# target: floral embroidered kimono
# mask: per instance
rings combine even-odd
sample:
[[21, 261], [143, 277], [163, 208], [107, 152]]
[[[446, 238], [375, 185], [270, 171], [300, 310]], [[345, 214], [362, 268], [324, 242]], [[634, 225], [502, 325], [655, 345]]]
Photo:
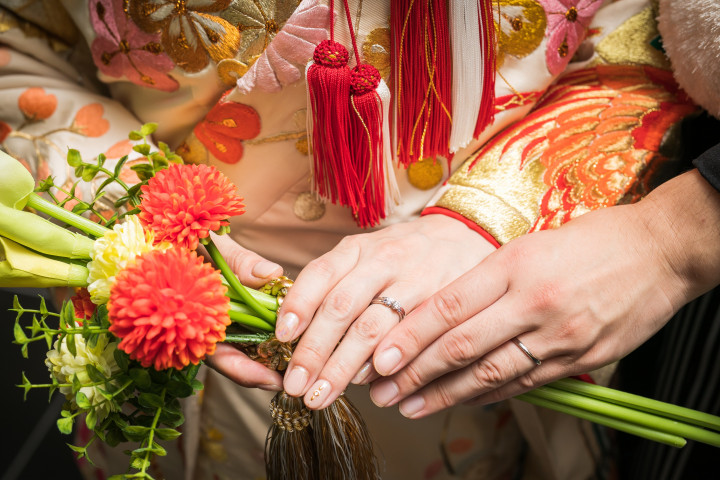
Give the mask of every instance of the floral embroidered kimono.
[[[305, 68], [317, 44], [328, 37], [329, 6], [325, 1], [217, 0], [4, 0], [0, 2], [0, 147], [20, 160], [38, 180], [53, 174], [56, 185], [72, 186], [72, 171], [64, 161], [67, 147], [78, 149], [88, 159], [104, 153], [110, 161], [130, 154], [129, 166], [145, 160], [133, 150], [126, 134], [143, 122], [159, 122], [155, 140], [167, 143], [188, 162], [214, 164], [235, 182], [248, 210], [233, 222], [231, 235], [244, 246], [284, 266], [291, 276], [347, 235], [361, 232], [348, 208], [322, 201], [312, 192], [308, 142]], [[497, 50], [492, 124], [451, 158], [423, 158], [395, 170], [401, 199], [380, 226], [413, 219], [422, 213], [451, 215], [499, 245], [527, 232], [555, 227], [590, 210], [640, 199], [668, 163], [663, 148], [671, 126], [696, 109], [675, 84], [663, 53], [658, 49], [653, 2], [642, 0], [499, 0], [491, 2]], [[605, 472], [607, 456], [601, 431], [582, 421], [513, 401], [481, 408], [462, 406], [419, 420], [407, 420], [394, 410], [373, 407], [364, 388], [351, 387], [347, 393], [362, 411], [374, 437], [387, 479], [505, 478], [584, 479]], [[154, 465], [153, 476], [171, 479], [255, 479], [264, 477], [263, 451], [271, 393], [240, 388], [212, 370], [205, 369], [203, 393], [187, 401], [184, 434]], [[349, 1], [349, 7], [360, 55], [391, 83], [390, 1]], [[83, 465], [90, 479], [126, 471], [127, 457], [97, 444], [92, 454], [97, 467]], [[335, 39], [349, 47], [351, 39], [342, 4], [336, 3]], [[92, 186], [75, 194], [83, 199], [92, 194]], [[135, 173], [127, 168], [123, 178], [132, 183]], [[592, 373], [599, 382], [608, 381], [598, 372]]]

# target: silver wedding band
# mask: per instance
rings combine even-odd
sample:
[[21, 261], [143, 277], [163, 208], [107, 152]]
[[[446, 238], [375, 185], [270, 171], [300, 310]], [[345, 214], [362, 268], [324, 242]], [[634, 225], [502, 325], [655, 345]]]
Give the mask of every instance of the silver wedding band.
[[390, 297], [380, 296], [382, 297], [377, 297], [371, 301], [370, 305], [376, 304], [379, 305], [383, 305], [389, 308], [395, 312], [398, 316], [401, 322], [407, 313], [405, 311], [400, 304], [396, 299]]
[[517, 338], [517, 337], [513, 339], [513, 342], [522, 350], [524, 354], [536, 364], [536, 366], [540, 366], [542, 363], [542, 361], [532, 354], [526, 346]]

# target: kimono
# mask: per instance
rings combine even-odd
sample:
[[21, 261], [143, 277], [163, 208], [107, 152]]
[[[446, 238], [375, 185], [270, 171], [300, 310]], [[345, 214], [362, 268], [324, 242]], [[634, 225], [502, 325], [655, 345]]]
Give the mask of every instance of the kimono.
[[[292, 278], [309, 261], [330, 250], [342, 237], [369, 230], [358, 226], [349, 208], [318, 198], [312, 186], [305, 69], [317, 44], [329, 37], [330, 17], [335, 19], [334, 39], [348, 47], [352, 40], [343, 5], [316, 0], [289, 1], [213, 0], [63, 0], [59, 2], [3, 0], [0, 8], [0, 147], [21, 161], [39, 181], [50, 175], [67, 191], [73, 184], [73, 171], [64, 160], [67, 148], [78, 149], [87, 160], [103, 153], [110, 163], [129, 154], [123, 178], [128, 184], [138, 179], [129, 167], [146, 161], [126, 135], [146, 121], [159, 123], [153, 141], [166, 143], [188, 162], [215, 165], [235, 183], [247, 206], [247, 213], [233, 219], [230, 234], [238, 243], [283, 266]], [[495, 77], [491, 121], [473, 140], [450, 155], [417, 159], [407, 167], [392, 163], [401, 198], [373, 229], [438, 213], [461, 221], [498, 246], [528, 232], [556, 227], [590, 210], [638, 200], [673, 169], [667, 147], [673, 125], [698, 109], [676, 84], [658, 41], [655, 3], [644, 0], [501, 0], [490, 2], [495, 44]], [[383, 468], [383, 478], [584, 479], [609, 471], [606, 433], [581, 420], [512, 400], [485, 407], [459, 406], [421, 420], [406, 420], [396, 410], [373, 407], [364, 388], [352, 386], [346, 393], [359, 407], [375, 440]], [[264, 478], [263, 452], [271, 393], [241, 388], [213, 370], [202, 369], [203, 391], [186, 402], [183, 434], [152, 467], [155, 478], [180, 479]], [[391, 1], [347, 2], [361, 60], [376, 67], [385, 81], [392, 84]], [[89, 479], [126, 471], [126, 457], [96, 442], [91, 455], [96, 465], [82, 464]], [[598, 383], [607, 383], [613, 366], [590, 374]], [[90, 198], [97, 182], [76, 189], [77, 198]], [[98, 208], [112, 211], [112, 197]]]

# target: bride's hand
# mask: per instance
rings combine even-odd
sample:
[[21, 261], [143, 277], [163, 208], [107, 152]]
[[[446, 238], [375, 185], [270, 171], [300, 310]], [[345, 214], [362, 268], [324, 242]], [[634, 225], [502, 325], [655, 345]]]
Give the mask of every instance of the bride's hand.
[[331, 251], [310, 263], [303, 269], [283, 303], [275, 332], [280, 340], [289, 341], [303, 335], [294, 353], [284, 379], [285, 390], [292, 396], [304, 395], [308, 408], [317, 409], [326, 407], [341, 394], [349, 383], [365, 383], [374, 377], [368, 361], [374, 349], [387, 332], [399, 322], [399, 309], [380, 304], [370, 305], [374, 298], [383, 297], [397, 300], [404, 311], [410, 311], [435, 292], [467, 271], [495, 249], [493, 245], [459, 221], [443, 215], [429, 215], [413, 221], [390, 226], [374, 232], [346, 237]]
[[[240, 385], [247, 387], [255, 387], [267, 390], [278, 391], [282, 389], [282, 378], [279, 374], [252, 360], [231, 345], [222, 343], [217, 343], [216, 352], [206, 360], [207, 364], [228, 378]], [[244, 248], [225, 235], [219, 236], [213, 235], [213, 241], [239, 279], [242, 284], [252, 288], [259, 288], [269, 281], [282, 275], [283, 271], [282, 267], [263, 258], [259, 255]]]

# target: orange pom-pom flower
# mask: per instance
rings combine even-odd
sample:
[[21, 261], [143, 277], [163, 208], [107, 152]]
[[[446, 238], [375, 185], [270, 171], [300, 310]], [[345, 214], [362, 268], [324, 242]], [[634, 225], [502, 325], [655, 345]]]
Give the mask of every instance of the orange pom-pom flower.
[[207, 238], [210, 231], [217, 231], [229, 225], [227, 218], [244, 213], [243, 199], [235, 193], [236, 187], [214, 167], [205, 165], [182, 165], [172, 164], [169, 168], [158, 172], [142, 189], [143, 193], [139, 217], [142, 223], [153, 231], [157, 243], [165, 241], [191, 249], [197, 248], [199, 239]]
[[196, 364], [206, 356], [214, 353], [217, 342], [224, 340], [226, 327], [229, 323], [229, 298], [225, 296], [226, 288], [222, 283], [220, 274], [194, 252], [183, 248], [171, 248], [165, 251], [155, 250], [142, 254], [118, 274], [111, 289], [108, 305], [111, 332], [121, 339], [119, 348], [141, 363], [143, 367], [153, 366], [157, 371], [171, 367], [181, 369], [191, 363]]

